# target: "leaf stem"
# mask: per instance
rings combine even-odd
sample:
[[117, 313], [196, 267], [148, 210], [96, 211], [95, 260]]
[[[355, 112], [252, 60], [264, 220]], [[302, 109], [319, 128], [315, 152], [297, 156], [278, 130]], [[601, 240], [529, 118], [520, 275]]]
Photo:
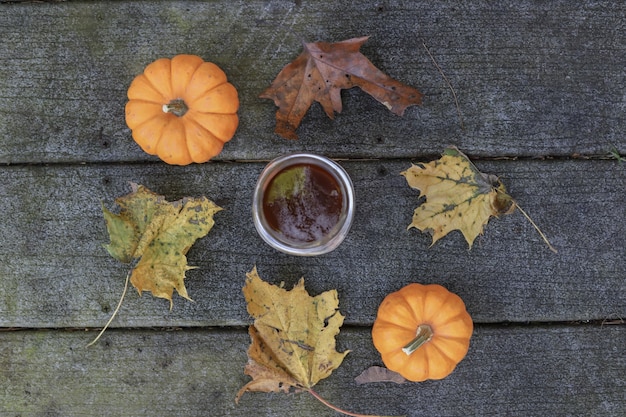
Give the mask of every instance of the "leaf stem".
[[452, 94], [455, 104], [460, 124], [461, 130], [465, 130], [463, 119], [461, 113], [459, 104], [456, 93], [449, 80], [437, 62], [424, 42], [422, 42], [423, 46], [430, 57], [434, 65], [438, 70], [449, 88]]
[[118, 312], [120, 308], [127, 291], [130, 277], [132, 272], [132, 268], [128, 272], [126, 277], [124, 289], [120, 299], [117, 306], [112, 315], [104, 327], [99, 333], [95, 339], [85, 346], [89, 347], [96, 343], [100, 338], [111, 323]]
[[[330, 403], [324, 399], [312, 389], [308, 387], [307, 391], [315, 398], [323, 404], [333, 410], [337, 412], [348, 416], [357, 417], [395, 417], [393, 416], [382, 416], [372, 415], [353, 413], [342, 409]], [[397, 417], [407, 417], [404, 415], [400, 416], [394, 416]]]
[[522, 214], [533, 226], [540, 235], [549, 248], [552, 252], [557, 253], [557, 251], [550, 243], [545, 235], [530, 217], [519, 205], [519, 204], [515, 203], [517, 207]]

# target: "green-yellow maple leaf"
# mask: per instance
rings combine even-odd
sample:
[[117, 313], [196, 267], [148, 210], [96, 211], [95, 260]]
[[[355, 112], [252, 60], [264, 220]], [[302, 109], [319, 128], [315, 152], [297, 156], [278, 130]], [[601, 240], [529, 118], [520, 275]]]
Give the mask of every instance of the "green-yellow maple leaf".
[[124, 290], [117, 306], [109, 320], [94, 340], [87, 345], [90, 346], [97, 342], [118, 312], [130, 281], [140, 294], [144, 291], [150, 291], [155, 297], [164, 298], [170, 301], [170, 311], [173, 305], [172, 297], [174, 289], [184, 298], [191, 300], [184, 284], [186, 270], [194, 268], [187, 265], [186, 254], [196, 240], [205, 236], [214, 225], [213, 215], [222, 209], [206, 198], [187, 198], [174, 202], [167, 202], [164, 197], [153, 192], [141, 185], [131, 184], [132, 192], [115, 200], [120, 208], [119, 214], [115, 214], [103, 206], [103, 212], [111, 242], [104, 246], [112, 257], [124, 263], [130, 263], [134, 266], [127, 276]]
[[185, 272], [193, 268], [187, 265], [186, 253], [197, 239], [205, 236], [214, 225], [213, 215], [222, 209], [205, 197], [195, 198], [187, 198], [174, 202], [167, 202], [164, 197], [154, 193], [143, 186], [132, 184], [132, 193], [115, 199], [121, 210], [119, 214], [114, 214], [103, 206], [103, 211], [111, 242], [105, 246], [110, 255], [124, 263], [136, 262], [130, 277], [130, 281], [140, 294], [144, 291], [149, 291], [155, 296], [169, 300], [171, 309], [174, 288], [183, 298], [190, 299], [184, 284]]
[[469, 159], [469, 158], [456, 148], [452, 147], [445, 150], [441, 158], [432, 162], [415, 164], [402, 173], [410, 187], [420, 190], [420, 197], [425, 196], [427, 200], [415, 209], [412, 222], [408, 228], [415, 227], [422, 231], [432, 231], [432, 244], [453, 230], [461, 231], [470, 248], [476, 238], [483, 230], [490, 217], [513, 212], [516, 206], [511, 196], [506, 193], [505, 187], [496, 176], [481, 173]]

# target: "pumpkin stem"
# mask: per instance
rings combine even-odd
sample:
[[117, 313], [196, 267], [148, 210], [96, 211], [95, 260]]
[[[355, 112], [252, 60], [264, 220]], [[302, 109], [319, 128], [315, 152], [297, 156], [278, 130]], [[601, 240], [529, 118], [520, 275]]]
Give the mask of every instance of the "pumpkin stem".
[[181, 117], [188, 111], [188, 107], [182, 99], [175, 99], [166, 104], [163, 105], [162, 109], [164, 113], [171, 113], [179, 117]]
[[427, 324], [422, 324], [418, 327], [415, 338], [404, 347], [403, 346], [402, 350], [407, 356], [410, 355], [420, 347], [431, 339], [433, 335], [433, 332], [431, 326]]

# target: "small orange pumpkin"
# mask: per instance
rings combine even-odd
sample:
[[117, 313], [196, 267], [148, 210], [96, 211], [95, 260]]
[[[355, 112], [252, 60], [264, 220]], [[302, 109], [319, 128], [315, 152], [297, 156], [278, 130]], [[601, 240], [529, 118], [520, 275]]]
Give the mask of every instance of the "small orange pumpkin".
[[387, 368], [398, 373], [408, 380], [417, 382], [429, 379], [441, 379], [450, 374], [467, 353], [473, 329], [473, 323], [461, 298], [440, 285], [433, 284], [427, 285], [412, 283], [397, 291], [388, 295], [381, 303], [372, 331], [373, 342]]
[[132, 137], [147, 154], [156, 155], [168, 164], [181, 165], [205, 162], [220, 153], [225, 143], [232, 138], [238, 126], [238, 115], [239, 101], [236, 88], [228, 82], [225, 73], [215, 64], [203, 61], [200, 57], [192, 55], [178, 55], [171, 59], [165, 58], [156, 60], [147, 66], [144, 71], [133, 80], [128, 90], [128, 102], [126, 106], [126, 123], [132, 131]]

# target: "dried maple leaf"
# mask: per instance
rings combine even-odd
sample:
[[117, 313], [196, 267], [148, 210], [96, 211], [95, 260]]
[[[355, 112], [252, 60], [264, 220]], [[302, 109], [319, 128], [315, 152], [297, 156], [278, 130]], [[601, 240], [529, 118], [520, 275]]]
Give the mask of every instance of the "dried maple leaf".
[[456, 148], [452, 147], [445, 150], [441, 159], [427, 163], [420, 163], [401, 173], [411, 187], [420, 190], [420, 197], [425, 196], [427, 200], [415, 209], [412, 222], [408, 228], [415, 227], [422, 231], [432, 231], [432, 244], [453, 230], [460, 230], [471, 248], [476, 237], [480, 234], [491, 216], [511, 213], [516, 207], [514, 200], [506, 192], [505, 187], [496, 176], [481, 173], [467, 157]]
[[174, 288], [184, 298], [190, 299], [184, 284], [185, 272], [190, 269], [185, 255], [196, 240], [206, 235], [214, 225], [213, 215], [222, 209], [205, 197], [197, 198], [187, 198], [174, 202], [167, 202], [164, 197], [154, 193], [143, 186], [132, 184], [132, 193], [116, 199], [116, 203], [121, 207], [120, 214], [115, 214], [103, 207], [104, 215], [111, 242], [105, 246], [110, 255], [124, 263], [136, 262], [129, 280], [140, 294], [144, 291], [149, 291], [155, 296], [169, 300], [171, 309]]
[[282, 69], [270, 87], [261, 94], [261, 98], [272, 99], [279, 108], [276, 114], [276, 133], [288, 139], [297, 139], [296, 130], [313, 101], [319, 102], [330, 119], [334, 119], [334, 112], [341, 112], [342, 106], [340, 90], [359, 87], [377, 100], [394, 113], [401, 116], [408, 106], [421, 104], [422, 93], [389, 77], [373, 65], [359, 50], [369, 37], [361, 37], [334, 43], [319, 42], [311, 43], [304, 43], [302, 53], [293, 61]]
[[320, 380], [329, 376], [342, 362], [348, 351], [340, 353], [335, 350], [335, 339], [344, 318], [338, 311], [338, 299], [336, 290], [327, 291], [314, 297], [310, 296], [304, 287], [304, 279], [300, 280], [290, 291], [263, 281], [254, 268], [248, 275], [243, 290], [248, 306], [248, 311], [255, 320], [249, 331], [252, 341], [248, 354], [250, 359], [244, 372], [254, 378], [240, 390], [237, 399], [246, 391], [280, 391], [289, 392], [290, 388], [308, 390]]
[[255, 320], [253, 325], [249, 327], [249, 333], [252, 341], [248, 351], [248, 360], [244, 372], [253, 378], [237, 393], [236, 402], [247, 391], [276, 392], [307, 391], [327, 406], [339, 412], [357, 417], [363, 415], [352, 413], [339, 409], [321, 398], [312, 388], [316, 383], [330, 375], [342, 362], [349, 351], [337, 352], [335, 338], [345, 318], [338, 312], [338, 299], [336, 290], [327, 291], [314, 297], [310, 296], [304, 287], [303, 278], [290, 290], [267, 283], [260, 278], [255, 267], [251, 272], [247, 273], [243, 292], [246, 299], [249, 313]]

